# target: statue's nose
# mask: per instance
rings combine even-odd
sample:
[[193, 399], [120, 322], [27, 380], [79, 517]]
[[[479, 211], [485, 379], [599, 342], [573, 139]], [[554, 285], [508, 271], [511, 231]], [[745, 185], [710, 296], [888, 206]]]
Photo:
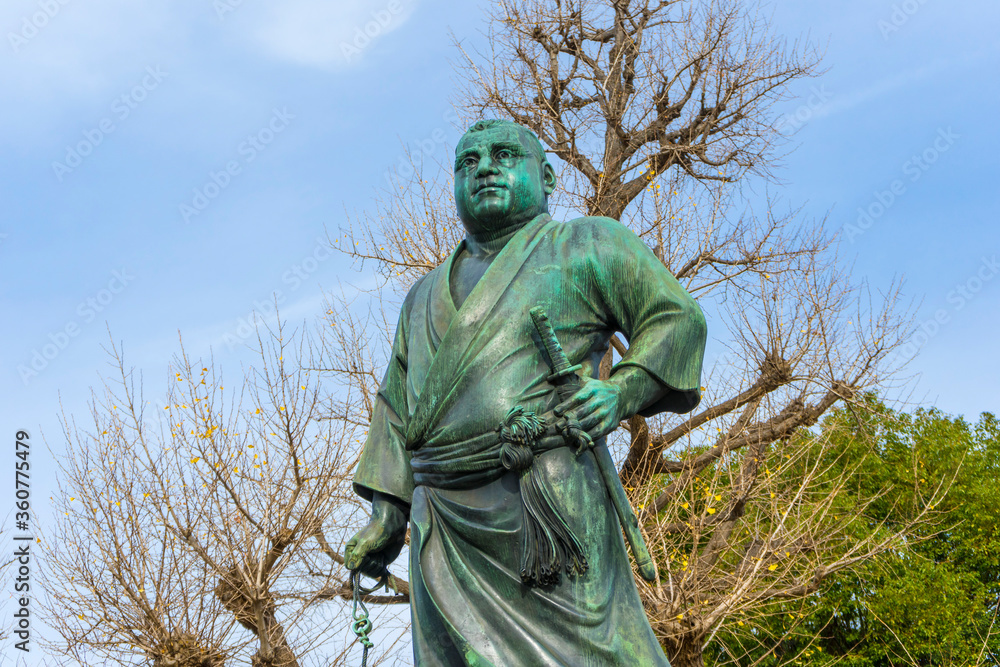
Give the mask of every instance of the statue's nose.
[[476, 174], [479, 176], [499, 173], [499, 166], [490, 155], [484, 155], [480, 160], [477, 166]]

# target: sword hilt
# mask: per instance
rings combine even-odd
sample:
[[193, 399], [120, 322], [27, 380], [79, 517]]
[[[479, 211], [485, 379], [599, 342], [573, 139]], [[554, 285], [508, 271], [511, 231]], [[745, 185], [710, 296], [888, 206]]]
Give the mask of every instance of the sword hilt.
[[553, 372], [547, 379], [554, 384], [560, 384], [559, 381], [580, 383], [577, 372], [582, 366], [581, 364], [571, 365], [556, 335], [544, 307], [537, 306], [530, 309], [529, 314], [532, 320], [551, 362]]

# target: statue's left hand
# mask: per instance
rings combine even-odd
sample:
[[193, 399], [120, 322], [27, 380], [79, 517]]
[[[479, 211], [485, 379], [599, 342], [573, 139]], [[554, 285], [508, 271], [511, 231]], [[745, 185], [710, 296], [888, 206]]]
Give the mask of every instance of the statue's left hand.
[[554, 408], [553, 412], [560, 417], [568, 414], [578, 421], [582, 429], [595, 441], [613, 431], [623, 417], [624, 408], [623, 391], [615, 382], [598, 380], [591, 378], [584, 378], [584, 384], [574, 395]]

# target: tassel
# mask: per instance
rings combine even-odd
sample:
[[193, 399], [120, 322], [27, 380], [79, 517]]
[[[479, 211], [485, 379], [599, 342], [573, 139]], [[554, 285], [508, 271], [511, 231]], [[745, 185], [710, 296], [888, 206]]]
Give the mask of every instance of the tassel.
[[579, 541], [556, 508], [551, 495], [532, 464], [534, 459], [533, 446], [546, 430], [545, 422], [534, 414], [518, 406], [509, 411], [499, 431], [501, 444], [500, 460], [505, 469], [520, 472], [519, 482], [523, 513], [521, 579], [526, 585], [540, 587], [558, 584], [563, 568], [569, 574], [587, 572], [588, 564]]
[[520, 406], [516, 406], [509, 411], [499, 431], [502, 445], [500, 455], [501, 464], [507, 469], [522, 472], [531, 466], [534, 457], [532, 449], [535, 442], [544, 434], [546, 427], [544, 421], [537, 417], [534, 412], [526, 411]]

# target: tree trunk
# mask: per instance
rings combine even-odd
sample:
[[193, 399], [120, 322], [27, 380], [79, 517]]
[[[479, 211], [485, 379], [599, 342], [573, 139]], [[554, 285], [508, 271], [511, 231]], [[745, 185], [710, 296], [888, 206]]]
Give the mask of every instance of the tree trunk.
[[704, 667], [703, 648], [702, 643], [694, 638], [681, 636], [672, 641], [668, 641], [665, 647], [672, 667]]

